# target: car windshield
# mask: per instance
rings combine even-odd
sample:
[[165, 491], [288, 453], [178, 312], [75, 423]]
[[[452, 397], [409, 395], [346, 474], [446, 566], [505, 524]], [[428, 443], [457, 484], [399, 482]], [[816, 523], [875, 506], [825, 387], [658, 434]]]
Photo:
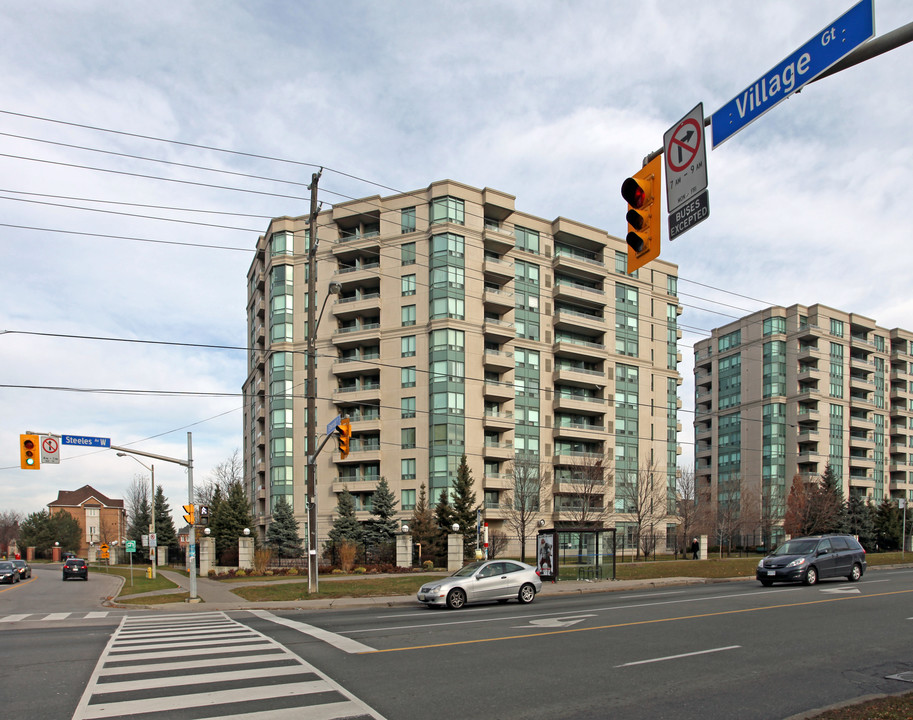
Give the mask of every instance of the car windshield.
[[816, 550], [818, 543], [818, 539], [806, 539], [802, 540], [795, 540], [786, 542], [775, 550], [773, 554], [778, 556], [789, 555], [807, 555], [812, 553]]
[[8, 562], [0, 562], [0, 570], [5, 571], [10, 571], [14, 568], [13, 567], [12, 563]]
[[26, 564], [25, 561], [20, 560], [16, 560], [11, 562], [16, 566], [19, 567], [25, 567]]
[[452, 576], [455, 577], [467, 577], [472, 575], [485, 563], [479, 562], [475, 562], [467, 565], [455, 572]]

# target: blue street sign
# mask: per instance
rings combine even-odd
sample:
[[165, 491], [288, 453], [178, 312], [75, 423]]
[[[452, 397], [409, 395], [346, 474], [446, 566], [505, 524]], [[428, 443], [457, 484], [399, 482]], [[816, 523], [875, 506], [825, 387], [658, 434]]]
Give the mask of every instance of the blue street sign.
[[839, 18], [741, 92], [712, 115], [712, 148], [716, 147], [814, 79], [864, 42], [874, 36], [874, 19], [873, 0], [863, 0]]
[[331, 435], [340, 424], [341, 420], [341, 415], [338, 415], [327, 425], [326, 434]]
[[110, 439], [108, 438], [91, 437], [77, 436], [61, 435], [61, 444], [94, 447], [110, 447]]

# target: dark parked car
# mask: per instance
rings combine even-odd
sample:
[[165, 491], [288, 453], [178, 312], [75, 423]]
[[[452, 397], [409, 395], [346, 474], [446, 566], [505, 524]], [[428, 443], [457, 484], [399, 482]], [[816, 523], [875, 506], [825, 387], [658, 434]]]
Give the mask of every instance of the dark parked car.
[[20, 559], [16, 559], [11, 561], [14, 566], [18, 572], [21, 580], [24, 579], [31, 578], [32, 575], [30, 565], [25, 561]]
[[13, 584], [20, 581], [19, 574], [11, 561], [0, 561], [0, 583], [9, 584]]
[[70, 558], [65, 561], [62, 572], [62, 579], [65, 581], [72, 577], [80, 577], [85, 580], [88, 580], [88, 566], [86, 560], [77, 558]]
[[867, 565], [865, 551], [853, 536], [835, 534], [792, 539], [781, 545], [771, 554], [761, 560], [757, 567], [756, 576], [763, 586], [769, 586], [775, 582], [802, 582], [807, 585], [814, 585], [819, 579], [835, 577], [845, 577], [852, 582], [858, 581], [864, 573]]

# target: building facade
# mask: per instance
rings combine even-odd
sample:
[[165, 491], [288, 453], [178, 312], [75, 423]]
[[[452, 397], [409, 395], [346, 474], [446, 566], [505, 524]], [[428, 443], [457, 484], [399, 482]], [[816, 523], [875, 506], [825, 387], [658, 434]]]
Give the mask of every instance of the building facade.
[[828, 463], [842, 483], [844, 497], [855, 495], [879, 502], [884, 498], [909, 498], [913, 483], [913, 391], [913, 332], [883, 328], [870, 318], [820, 305], [771, 307], [712, 331], [711, 338], [695, 343], [695, 477], [700, 499], [709, 500], [720, 514], [758, 516], [776, 522], [781, 520], [794, 476], [822, 476]]
[[[489, 529], [505, 529], [505, 499], [514, 491], [515, 457], [535, 458], [552, 478], [536, 512], [535, 527], [571, 527], [579, 516], [581, 467], [608, 467], [614, 480], [595, 490], [598, 523], [623, 530], [632, 522], [630, 502], [618, 488], [634, 485], [646, 466], [654, 492], [651, 528], [664, 538], [675, 494], [679, 399], [677, 266], [657, 260], [633, 276], [626, 275], [626, 244], [604, 231], [560, 217], [551, 221], [517, 210], [513, 195], [442, 180], [420, 190], [388, 197], [374, 196], [340, 204], [317, 215], [316, 425], [320, 433], [339, 414], [351, 418], [351, 453], [343, 460], [331, 441], [317, 458], [318, 536], [322, 544], [335, 516], [338, 494], [346, 489], [354, 495], [359, 518], [368, 520], [374, 486], [383, 476], [396, 496], [401, 519], [410, 517], [423, 483], [431, 506], [450, 485], [465, 454]], [[308, 217], [276, 217], [259, 241], [248, 275], [249, 374], [244, 385], [244, 474], [260, 539], [264, 539], [274, 506], [282, 497], [291, 503], [306, 537], [306, 394]]]
[[77, 520], [82, 530], [79, 548], [61, 548], [62, 551], [73, 551], [80, 557], [86, 558], [94, 561], [102, 544], [110, 545], [124, 538], [126, 534], [126, 514], [123, 500], [109, 498], [90, 486], [86, 485], [74, 491], [59, 491], [57, 499], [48, 504], [49, 514], [66, 511]]

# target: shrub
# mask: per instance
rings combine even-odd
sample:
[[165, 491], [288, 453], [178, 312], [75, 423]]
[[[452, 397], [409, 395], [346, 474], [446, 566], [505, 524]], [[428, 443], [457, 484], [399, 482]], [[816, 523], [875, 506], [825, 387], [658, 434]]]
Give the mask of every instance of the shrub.
[[261, 548], [254, 551], [254, 568], [257, 574], [262, 575], [268, 567], [273, 557], [273, 553], [271, 549], [267, 548]]
[[243, 569], [239, 569], [234, 573], [235, 577], [246, 577], [247, 573]]
[[296, 576], [300, 573], [296, 567], [292, 567], [288, 569], [286, 574], [290, 576]]
[[336, 575], [338, 575], [345, 574], [343, 570], [342, 569], [336, 568], [337, 569], [333, 569], [331, 574]]
[[431, 571], [434, 569], [434, 565], [433, 561], [429, 560], [427, 560], [422, 563], [423, 570], [427, 571]]
[[215, 569], [214, 568], [210, 568], [207, 574], [209, 578], [213, 578], [217, 577], [217, 573]]
[[353, 570], [354, 574], [364, 574], [367, 572], [365, 567], [358, 567]]
[[357, 550], [356, 544], [349, 541], [344, 541], [339, 548], [339, 552], [340, 566], [344, 572], [350, 572], [354, 565], [354, 561]]
[[273, 570], [266, 570], [265, 572], [265, 576], [273, 576], [274, 574]]

